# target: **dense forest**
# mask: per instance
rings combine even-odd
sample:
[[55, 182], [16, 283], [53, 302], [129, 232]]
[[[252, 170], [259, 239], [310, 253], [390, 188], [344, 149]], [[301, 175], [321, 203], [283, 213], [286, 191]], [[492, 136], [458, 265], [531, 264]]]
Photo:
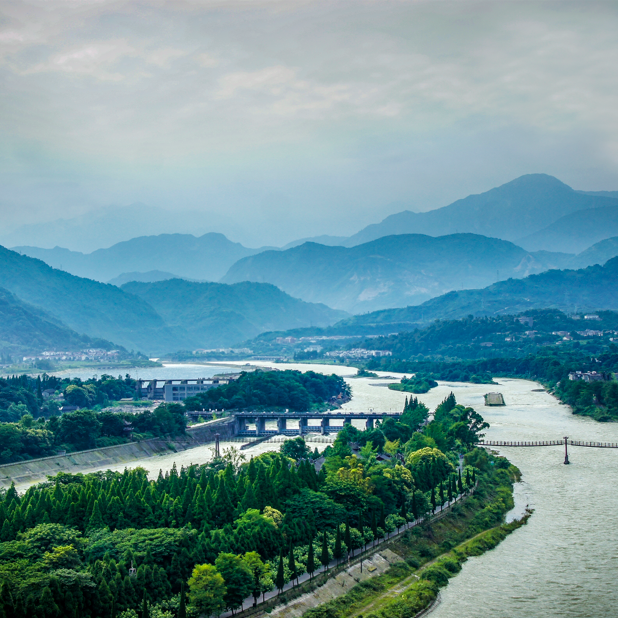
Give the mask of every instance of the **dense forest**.
[[[397, 423], [391, 419], [366, 433], [348, 426], [324, 452], [321, 466], [313, 464], [315, 458], [300, 438], [285, 446], [283, 453], [267, 453], [246, 461], [234, 450], [208, 464], [170, 471], [151, 480], [143, 469], [82, 475], [61, 474], [18, 495], [14, 488], [0, 492], [0, 615], [7, 618], [101, 617], [135, 618], [136, 612], [155, 618], [217, 613], [226, 608], [237, 608], [245, 597], [283, 586], [285, 582], [369, 542], [402, 525], [408, 519], [421, 517], [477, 481], [482, 484], [510, 467], [507, 461], [474, 448], [487, 425], [474, 410], [457, 404], [452, 394], [436, 409], [434, 422], [424, 425], [429, 410], [415, 399], [407, 401], [405, 413]], [[488, 509], [476, 523], [480, 531], [499, 523], [505, 509]], [[468, 466], [459, 469], [459, 455], [465, 453]]]
[[350, 388], [340, 376], [319, 374], [311, 371], [303, 372], [286, 370], [286, 371], [252, 372], [243, 372], [238, 379], [185, 400], [185, 405], [189, 410], [216, 409], [232, 410], [245, 409], [257, 410], [265, 408], [272, 409], [288, 409], [294, 411], [306, 411], [320, 409], [327, 409], [326, 403], [340, 404], [350, 399]]
[[[524, 357], [541, 352], [548, 346], [571, 348], [592, 354], [600, 353], [609, 346], [618, 328], [618, 311], [599, 311], [597, 320], [585, 320], [582, 315], [569, 316], [558, 310], [542, 310], [532, 310], [516, 315], [502, 315], [487, 317], [468, 317], [456, 320], [437, 320], [425, 328], [402, 332], [385, 337], [374, 338], [354, 343], [352, 347], [387, 350], [400, 359], [410, 359], [423, 358], [437, 360], [483, 359], [497, 357]], [[579, 334], [588, 330], [603, 332], [604, 336]]]

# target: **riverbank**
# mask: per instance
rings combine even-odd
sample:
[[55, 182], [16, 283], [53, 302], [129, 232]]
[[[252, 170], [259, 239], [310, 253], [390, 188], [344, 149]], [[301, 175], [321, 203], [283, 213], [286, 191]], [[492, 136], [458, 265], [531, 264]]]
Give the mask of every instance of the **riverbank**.
[[[441, 518], [413, 528], [388, 545], [388, 549], [402, 560], [375, 577], [361, 581], [344, 594], [308, 609], [302, 614], [285, 612], [271, 615], [300, 616], [307, 618], [351, 618], [365, 616], [380, 618], [401, 618], [412, 616], [428, 607], [436, 598], [440, 588], [446, 585], [451, 577], [461, 570], [461, 565], [470, 555], [478, 555], [494, 547], [509, 534], [527, 522], [529, 514], [508, 524], [502, 523], [508, 511], [513, 508], [513, 483], [519, 479], [519, 471], [513, 466], [507, 470], [492, 470], [480, 478], [476, 492]], [[320, 594], [317, 590], [312, 597], [320, 602]], [[311, 604], [311, 594], [304, 603]]]

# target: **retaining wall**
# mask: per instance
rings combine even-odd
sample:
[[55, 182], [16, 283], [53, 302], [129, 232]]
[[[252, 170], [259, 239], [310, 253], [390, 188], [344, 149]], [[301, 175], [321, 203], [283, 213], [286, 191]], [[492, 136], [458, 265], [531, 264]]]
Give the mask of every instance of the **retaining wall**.
[[193, 440], [169, 440], [154, 439], [148, 440], [60, 455], [13, 463], [0, 466], [0, 487], [9, 487], [13, 481], [17, 485], [40, 482], [60, 472], [76, 473], [103, 466], [133, 461], [173, 451], [178, 451], [197, 446]]

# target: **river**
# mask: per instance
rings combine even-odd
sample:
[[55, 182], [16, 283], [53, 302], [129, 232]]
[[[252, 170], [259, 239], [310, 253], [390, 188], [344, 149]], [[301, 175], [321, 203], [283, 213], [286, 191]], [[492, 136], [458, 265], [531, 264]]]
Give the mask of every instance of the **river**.
[[[461, 573], [441, 592], [441, 602], [432, 613], [432, 618], [529, 618], [549, 616], [587, 618], [615, 617], [618, 613], [618, 588], [615, 580], [618, 566], [618, 527], [614, 526], [612, 513], [618, 513], [618, 450], [570, 447], [571, 466], [564, 466], [563, 447], [539, 448], [505, 448], [501, 451], [523, 472], [523, 482], [516, 486], [516, 512], [521, 512], [527, 504], [535, 510], [528, 524], [511, 535], [494, 550], [466, 562]], [[572, 415], [569, 409], [532, 382], [523, 380], [499, 379], [499, 386], [445, 383], [418, 397], [432, 409], [453, 390], [459, 403], [475, 407], [492, 426], [487, 432], [487, 439], [524, 441], [559, 439], [564, 436], [580, 440], [618, 442], [618, 424], [604, 424]], [[352, 411], [401, 410], [405, 394], [388, 390], [383, 379], [352, 378], [356, 370], [347, 367], [311, 365], [286, 365], [279, 368], [311, 370], [345, 376], [352, 388], [353, 399], [343, 407]], [[206, 461], [212, 454], [207, 446], [180, 453], [136, 462], [154, 473], [169, 468], [175, 460], [178, 465]], [[201, 364], [155, 370], [163, 377], [190, 377], [230, 370], [208, 366], [208, 373]], [[503, 392], [507, 406], [498, 408], [484, 407], [483, 394], [491, 390]], [[265, 443], [246, 452], [255, 453], [279, 447]], [[140, 377], [149, 377], [143, 368]]]

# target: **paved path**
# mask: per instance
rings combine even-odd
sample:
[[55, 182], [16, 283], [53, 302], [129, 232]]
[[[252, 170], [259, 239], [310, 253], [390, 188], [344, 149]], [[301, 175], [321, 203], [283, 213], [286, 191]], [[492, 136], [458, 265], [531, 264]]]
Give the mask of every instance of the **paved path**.
[[[373, 542], [368, 546], [366, 550], [359, 548], [350, 552], [347, 562], [347, 566], [351, 566], [355, 562], [359, 561], [362, 553], [363, 559], [373, 553], [384, 544], [401, 535], [408, 530], [428, 520], [426, 519], [420, 519], [409, 522], [398, 530], [388, 533], [384, 538]], [[445, 502], [428, 521], [435, 521], [447, 514], [452, 506], [463, 499], [468, 494], [459, 494], [452, 503]], [[225, 618], [229, 616], [238, 615], [240, 611], [245, 611], [253, 608], [254, 601], [253, 596], [245, 598], [241, 608], [236, 609], [233, 614], [231, 610], [221, 614], [221, 618]], [[304, 573], [295, 580], [288, 582], [284, 587], [282, 591], [284, 593], [311, 579], [308, 573]], [[255, 608], [257, 614], [264, 602], [279, 596], [279, 592], [275, 589], [266, 593]], [[332, 560], [328, 566], [328, 570], [341, 566], [345, 561], [340, 561]], [[318, 575], [326, 571], [325, 567], [321, 566], [315, 571], [314, 576]], [[248, 617], [254, 612], [245, 614]]]

